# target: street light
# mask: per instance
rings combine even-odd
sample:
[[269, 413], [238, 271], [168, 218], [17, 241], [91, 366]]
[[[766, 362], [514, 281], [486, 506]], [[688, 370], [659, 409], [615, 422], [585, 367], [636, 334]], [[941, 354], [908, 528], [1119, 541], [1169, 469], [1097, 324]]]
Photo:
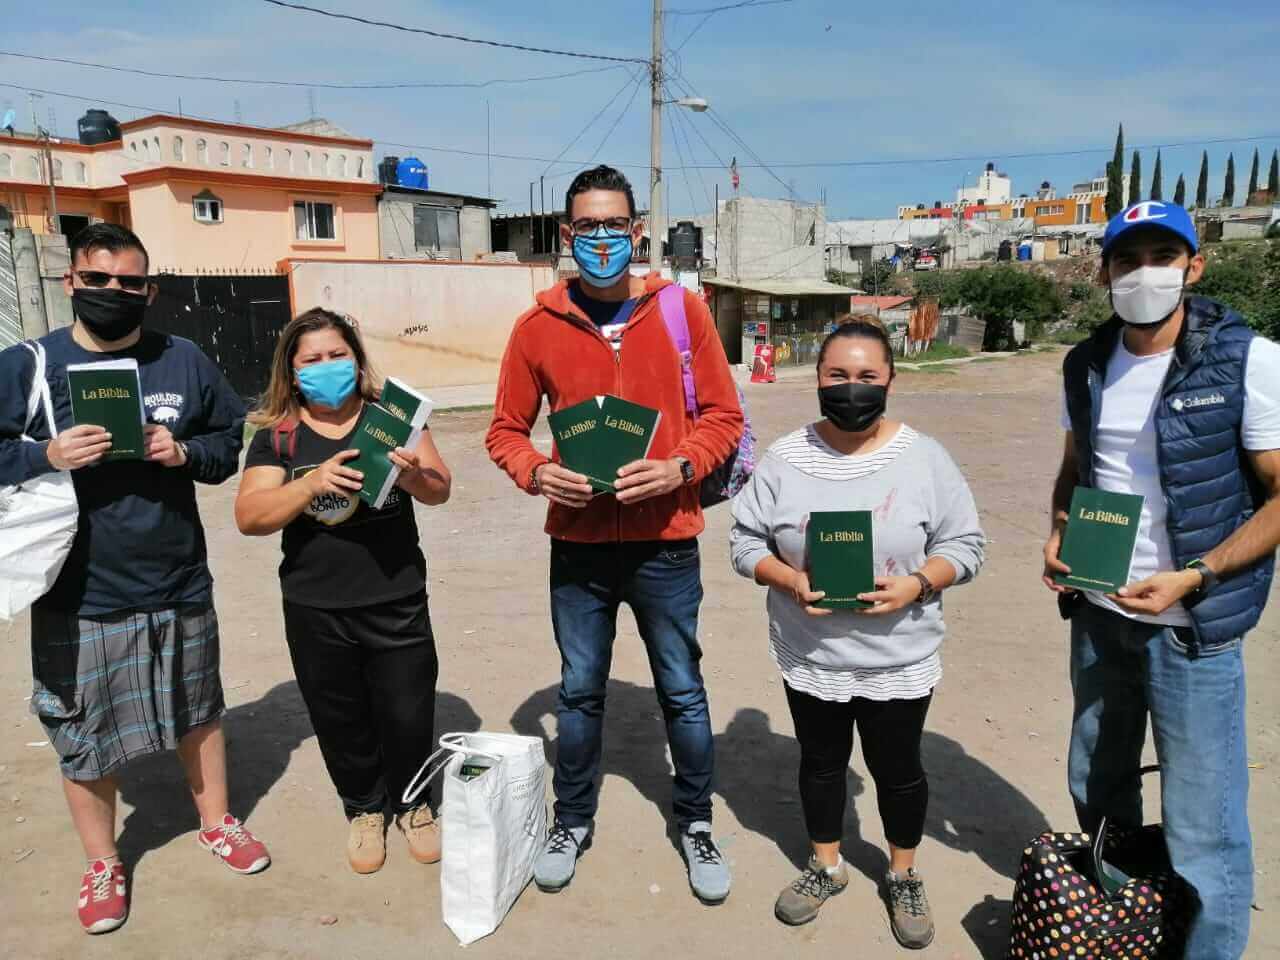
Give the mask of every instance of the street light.
[[650, 266], [652, 272], [660, 271], [662, 263], [662, 238], [665, 233], [665, 213], [661, 209], [661, 106], [674, 105], [699, 113], [709, 110], [709, 102], [704, 97], [688, 96], [667, 100], [657, 98], [655, 86], [651, 135], [650, 249]]

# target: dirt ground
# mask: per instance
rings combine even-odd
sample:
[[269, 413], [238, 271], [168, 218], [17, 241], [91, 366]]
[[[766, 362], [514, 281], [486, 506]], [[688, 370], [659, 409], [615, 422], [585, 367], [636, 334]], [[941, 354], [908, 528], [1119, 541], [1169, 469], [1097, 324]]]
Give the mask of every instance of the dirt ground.
[[[134, 871], [133, 913], [123, 930], [90, 941], [73, 917], [82, 856], [61, 797], [54, 757], [24, 699], [31, 692], [26, 620], [0, 631], [0, 956], [29, 958], [369, 958], [458, 956], [459, 946], [441, 922], [437, 868], [413, 865], [396, 834], [383, 872], [356, 878], [344, 863], [345, 826], [291, 673], [280, 622], [277, 539], [246, 540], [233, 528], [233, 483], [200, 491], [221, 621], [234, 811], [270, 844], [275, 864], [263, 875], [244, 879], [221, 868], [195, 845], [196, 822], [173, 756], [147, 758], [123, 774], [121, 851]], [[853, 885], [810, 926], [790, 930], [773, 919], [772, 903], [807, 853], [795, 782], [798, 753], [780, 683], [768, 654], [762, 590], [732, 573], [727, 560], [728, 509], [713, 510], [702, 542], [705, 591], [701, 631], [717, 748], [716, 831], [735, 870], [733, 896], [716, 909], [695, 902], [667, 830], [669, 767], [649, 670], [629, 614], [623, 615], [609, 694], [602, 797], [596, 840], [568, 890], [553, 897], [528, 888], [496, 935], [467, 949], [477, 958], [898, 956], [875, 885], [887, 862], [872, 787], [856, 754], [844, 854], [855, 867]], [[1047, 827], [1075, 829], [1064, 777], [1069, 715], [1065, 628], [1038, 579], [1038, 558], [1059, 447], [1057, 355], [1034, 355], [900, 377], [890, 411], [945, 443], [972, 483], [990, 541], [987, 566], [975, 584], [948, 593], [944, 675], [931, 710], [924, 748], [932, 795], [920, 863], [936, 913], [937, 939], [925, 956], [1001, 958], [1014, 870], [1025, 841]], [[559, 669], [548, 616], [547, 557], [540, 502], [520, 494], [490, 464], [481, 445], [486, 413], [438, 415], [434, 435], [456, 476], [453, 501], [418, 516], [431, 566], [432, 611], [442, 663], [436, 732], [480, 728], [554, 734], [553, 704]], [[1280, 841], [1274, 828], [1280, 803], [1280, 729], [1269, 690], [1280, 680], [1280, 604], [1274, 603], [1248, 643], [1251, 801], [1259, 881], [1250, 957], [1280, 956]], [[749, 407], [764, 443], [817, 415], [811, 379], [748, 388]]]

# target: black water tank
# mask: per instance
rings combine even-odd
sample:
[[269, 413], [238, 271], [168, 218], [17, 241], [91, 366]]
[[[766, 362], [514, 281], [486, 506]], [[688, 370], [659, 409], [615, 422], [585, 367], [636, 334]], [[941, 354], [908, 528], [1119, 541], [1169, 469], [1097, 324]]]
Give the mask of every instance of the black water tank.
[[380, 182], [384, 184], [395, 185], [399, 183], [397, 169], [401, 159], [397, 156], [385, 156], [379, 165], [379, 172]]
[[678, 260], [695, 260], [701, 255], [701, 238], [702, 230], [691, 221], [679, 221], [674, 228], [669, 229], [669, 241], [672, 257]]
[[79, 143], [86, 145], [92, 145], [121, 140], [122, 136], [119, 122], [106, 111], [101, 109], [90, 109], [78, 120]]

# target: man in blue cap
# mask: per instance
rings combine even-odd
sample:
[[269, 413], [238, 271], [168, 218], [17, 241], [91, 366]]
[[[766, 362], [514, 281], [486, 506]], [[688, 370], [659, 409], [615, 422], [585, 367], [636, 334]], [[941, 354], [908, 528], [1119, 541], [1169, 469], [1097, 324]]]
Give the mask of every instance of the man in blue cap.
[[[1195, 889], [1200, 905], [1192, 921], [1186, 955], [1201, 960], [1243, 957], [1248, 937], [1254, 876], [1248, 820], [1243, 635], [1258, 622], [1268, 595], [1280, 532], [1280, 347], [1250, 330], [1240, 316], [1223, 304], [1186, 293], [1205, 271], [1194, 225], [1181, 206], [1148, 200], [1129, 207], [1113, 218], [1105, 232], [1100, 279], [1109, 289], [1115, 316], [1069, 353], [1064, 364], [1066, 446], [1052, 497], [1052, 530], [1044, 551], [1044, 578], [1071, 624], [1071, 678], [1075, 703], [1069, 758], [1070, 787], [1082, 829], [1093, 833], [1102, 819], [1131, 827], [1142, 823], [1139, 771], [1148, 717], [1161, 770], [1163, 823], [1172, 865]], [[1068, 572], [1058, 554], [1075, 486], [1144, 496], [1144, 503], [1128, 585], [1113, 594], [1070, 592], [1055, 583], [1054, 574]]]

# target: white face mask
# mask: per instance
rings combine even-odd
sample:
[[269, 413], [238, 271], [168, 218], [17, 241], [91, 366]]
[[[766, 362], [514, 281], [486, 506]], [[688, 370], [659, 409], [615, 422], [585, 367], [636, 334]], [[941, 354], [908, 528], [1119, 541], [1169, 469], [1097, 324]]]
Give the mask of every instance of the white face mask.
[[1112, 304], [1115, 311], [1126, 323], [1136, 326], [1151, 326], [1163, 322], [1177, 309], [1182, 297], [1185, 278], [1183, 270], [1177, 267], [1154, 267], [1148, 266], [1139, 268], [1113, 281], [1110, 288]]

